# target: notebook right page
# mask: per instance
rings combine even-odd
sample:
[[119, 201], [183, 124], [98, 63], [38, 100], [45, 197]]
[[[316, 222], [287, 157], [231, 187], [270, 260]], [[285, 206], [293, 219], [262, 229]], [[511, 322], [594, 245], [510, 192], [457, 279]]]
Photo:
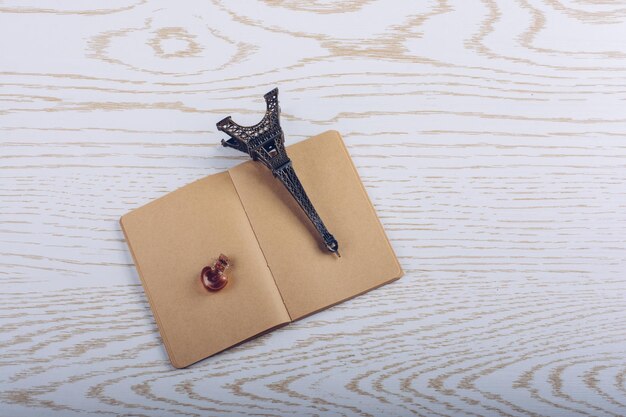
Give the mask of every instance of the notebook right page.
[[339, 242], [340, 258], [327, 251], [316, 230], [300, 207], [278, 179], [274, 178], [269, 170], [260, 163], [251, 161], [237, 166], [230, 170], [231, 177], [291, 318], [295, 320], [399, 278], [403, 272], [359, 177], [341, 137], [337, 131], [329, 131], [322, 134], [287, 147], [293, 166], [309, 197], [328, 229]]

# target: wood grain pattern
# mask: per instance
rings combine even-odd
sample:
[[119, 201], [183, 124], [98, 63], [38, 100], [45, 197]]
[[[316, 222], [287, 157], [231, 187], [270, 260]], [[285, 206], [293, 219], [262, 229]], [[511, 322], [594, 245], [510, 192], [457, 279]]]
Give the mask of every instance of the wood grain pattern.
[[[58, 2], [3, 0], [0, 9], [0, 416], [168, 415], [363, 416], [626, 416], [626, 193], [626, 3], [597, 0], [364, 1], [296, 0], [181, 2], [125, 0]], [[171, 369], [117, 222], [120, 215], [197, 178], [231, 167], [246, 159], [221, 148], [214, 122], [231, 113], [242, 123], [254, 124], [263, 112], [262, 94], [279, 85], [285, 131], [291, 143], [332, 128], [341, 132], [407, 275], [400, 281], [222, 353], [185, 370]]]

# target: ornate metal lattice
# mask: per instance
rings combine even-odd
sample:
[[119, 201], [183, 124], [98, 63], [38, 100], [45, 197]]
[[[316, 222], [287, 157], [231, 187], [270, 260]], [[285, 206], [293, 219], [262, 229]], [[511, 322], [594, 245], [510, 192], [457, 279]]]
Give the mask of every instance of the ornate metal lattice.
[[252, 126], [242, 126], [236, 123], [228, 116], [217, 123], [217, 129], [227, 134], [231, 138], [221, 141], [223, 146], [232, 148], [250, 155], [253, 160], [261, 162], [272, 171], [273, 175], [281, 181], [307, 215], [319, 233], [329, 251], [338, 255], [338, 242], [327, 229], [307, 195], [294, 170], [284, 146], [284, 136], [280, 123], [280, 108], [278, 102], [278, 89], [276, 88], [264, 95], [267, 108], [264, 116], [260, 122]]

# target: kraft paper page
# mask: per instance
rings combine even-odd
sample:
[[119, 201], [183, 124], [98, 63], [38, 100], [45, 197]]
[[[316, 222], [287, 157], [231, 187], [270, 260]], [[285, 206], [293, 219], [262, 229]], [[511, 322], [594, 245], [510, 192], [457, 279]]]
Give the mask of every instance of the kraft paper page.
[[[184, 367], [276, 326], [287, 323], [290, 319], [247, 218], [228, 172], [224, 172], [203, 178], [133, 211], [122, 217], [121, 223], [171, 362], [176, 367]], [[210, 293], [202, 287], [198, 276], [202, 268], [222, 252], [228, 255], [233, 263], [228, 272], [232, 277], [227, 286], [218, 292]]]
[[328, 229], [339, 242], [340, 258], [329, 253], [305, 214], [282, 184], [261, 164], [250, 161], [231, 168], [230, 173], [291, 318], [295, 320], [401, 277], [403, 272], [340, 135], [335, 131], [330, 131], [290, 146], [288, 151], [294, 167], [309, 197]]

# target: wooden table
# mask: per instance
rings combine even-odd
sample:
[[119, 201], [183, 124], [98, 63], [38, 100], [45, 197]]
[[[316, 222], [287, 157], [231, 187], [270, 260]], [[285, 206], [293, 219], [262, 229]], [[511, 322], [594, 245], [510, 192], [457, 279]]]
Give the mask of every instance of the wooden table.
[[[626, 416], [626, 3], [594, 0], [373, 1], [267, 0], [263, 2], [106, 0], [64, 2], [3, 0], [0, 4], [0, 416], [173, 415], [198, 416], [483, 416]], [[171, 368], [117, 221], [120, 215], [193, 180], [227, 169], [247, 158], [220, 147], [215, 122], [230, 114], [245, 125], [257, 122], [265, 109], [261, 94], [278, 85], [287, 144], [333, 128], [341, 132], [406, 274], [401, 280], [184, 369]]]

